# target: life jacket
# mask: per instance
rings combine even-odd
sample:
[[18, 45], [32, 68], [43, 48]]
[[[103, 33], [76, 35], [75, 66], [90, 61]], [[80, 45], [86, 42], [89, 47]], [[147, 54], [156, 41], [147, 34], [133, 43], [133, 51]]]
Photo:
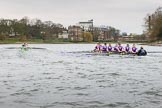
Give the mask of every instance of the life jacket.
[[146, 55], [146, 51], [143, 49], [140, 50], [140, 55]]
[[142, 49], [140, 49], [137, 54], [140, 56], [144, 56], [148, 54], [147, 53], [146, 50]]
[[141, 53], [144, 54], [145, 52], [145, 50], [143, 49], [141, 49]]

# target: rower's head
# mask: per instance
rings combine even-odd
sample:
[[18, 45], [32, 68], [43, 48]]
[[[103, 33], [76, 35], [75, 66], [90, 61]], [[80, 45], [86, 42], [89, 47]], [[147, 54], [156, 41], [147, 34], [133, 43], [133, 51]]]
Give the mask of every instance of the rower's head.
[[126, 45], [129, 47], [129, 44]]
[[104, 45], [107, 45], [107, 43], [104, 43]]
[[139, 47], [142, 49], [143, 49], [143, 46]]
[[135, 47], [135, 44], [133, 44], [133, 47]]
[[111, 46], [111, 43], [109, 43], [109, 46]]

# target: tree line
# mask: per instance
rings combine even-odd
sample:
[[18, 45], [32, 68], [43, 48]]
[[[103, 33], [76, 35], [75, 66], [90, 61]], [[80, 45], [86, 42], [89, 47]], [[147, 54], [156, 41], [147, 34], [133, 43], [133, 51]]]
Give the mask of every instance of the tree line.
[[145, 25], [147, 33], [147, 34], [150, 38], [150, 40], [162, 40], [162, 7], [158, 7], [160, 8], [157, 8], [155, 12], [151, 14], [148, 14], [145, 19]]
[[20, 39], [20, 41], [30, 39], [42, 39], [44, 40], [49, 39], [53, 39], [58, 38], [59, 33], [62, 33], [63, 30], [66, 30], [66, 28], [64, 28], [62, 24], [58, 24], [51, 21], [42, 21], [39, 19], [30, 19], [27, 17], [25, 17], [19, 20], [17, 19], [7, 19], [1, 18], [0, 21], [0, 40], [4, 40], [9, 37], [14, 37]]
[[[61, 24], [52, 22], [53, 21], [43, 21], [39, 19], [31, 19], [27, 17], [24, 17], [20, 19], [8, 19], [0, 18], [0, 40], [4, 40], [10, 38], [15, 38], [20, 40], [18, 41], [23, 41], [35, 39], [48, 40], [56, 40], [57, 41], [59, 34], [62, 34], [64, 30], [65, 31], [69, 31]], [[99, 41], [105, 41], [113, 39], [115, 42], [116, 40], [117, 42], [120, 31], [114, 28], [115, 27], [92, 27], [90, 31], [86, 31], [84, 30], [78, 35], [74, 36], [74, 41], [80, 41], [80, 40], [84, 42]], [[70, 38], [66, 41], [72, 41]], [[72, 31], [74, 32], [76, 31]], [[72, 33], [74, 34], [76, 33]]]

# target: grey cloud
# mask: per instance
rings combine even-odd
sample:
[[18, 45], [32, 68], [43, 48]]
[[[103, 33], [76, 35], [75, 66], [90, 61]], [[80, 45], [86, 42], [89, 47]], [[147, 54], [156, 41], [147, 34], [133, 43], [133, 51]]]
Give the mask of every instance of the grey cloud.
[[159, 6], [162, 5], [162, 1], [160, 0], [0, 0], [0, 17], [20, 18], [24, 16], [28, 16], [32, 18], [37, 17], [35, 18], [40, 18], [44, 20], [51, 20], [62, 23], [66, 26], [77, 23], [78, 21], [83, 20], [94, 19], [94, 23], [97, 25], [111, 25], [116, 27], [122, 30], [123, 31], [130, 32], [134, 32], [141, 33], [143, 29], [142, 25], [144, 24], [143, 19], [146, 15], [147, 13], [152, 12]]

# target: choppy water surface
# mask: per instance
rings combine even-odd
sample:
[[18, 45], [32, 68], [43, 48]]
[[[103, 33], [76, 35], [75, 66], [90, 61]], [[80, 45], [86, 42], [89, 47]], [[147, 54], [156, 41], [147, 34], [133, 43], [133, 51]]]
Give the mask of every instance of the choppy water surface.
[[[11, 47], [18, 47], [21, 45], [0, 45], [0, 108], [162, 108], [162, 53], [149, 53], [148, 56], [143, 57], [124, 55], [113, 55], [107, 56], [91, 55], [80, 52], [83, 51], [88, 51], [93, 49], [94, 45], [90, 44], [65, 44], [61, 45], [57, 44], [52, 45], [48, 44], [34, 45], [34, 44], [30, 47], [44, 48], [46, 49], [32, 49], [26, 52], [22, 52], [18, 49], [5, 49]], [[149, 51], [162, 51], [162, 47], [144, 46]]]

